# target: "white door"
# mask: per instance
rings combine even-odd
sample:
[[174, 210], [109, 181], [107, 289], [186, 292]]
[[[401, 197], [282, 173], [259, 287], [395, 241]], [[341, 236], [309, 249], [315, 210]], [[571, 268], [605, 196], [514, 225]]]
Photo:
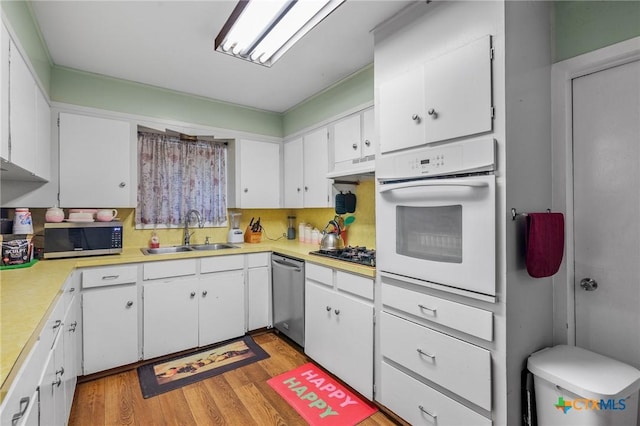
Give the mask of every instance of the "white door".
[[[640, 368], [640, 223], [640, 192], [637, 187], [640, 182], [640, 60], [573, 79], [573, 116], [574, 208], [576, 345], [611, 357]], [[588, 278], [597, 282], [597, 289], [589, 291], [582, 288], [581, 282], [588, 288]]]
[[323, 127], [304, 136], [303, 141], [304, 163], [304, 207], [331, 207], [329, 196], [330, 192], [330, 182], [326, 177], [328, 170], [328, 147], [327, 128]]

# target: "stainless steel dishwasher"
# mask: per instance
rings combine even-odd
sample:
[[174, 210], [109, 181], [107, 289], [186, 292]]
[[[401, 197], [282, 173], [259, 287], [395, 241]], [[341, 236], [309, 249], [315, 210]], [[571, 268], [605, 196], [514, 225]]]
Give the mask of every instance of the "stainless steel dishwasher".
[[304, 267], [304, 261], [274, 253], [272, 256], [272, 289], [273, 323], [275, 328], [301, 346], [304, 347], [304, 285], [305, 270]]

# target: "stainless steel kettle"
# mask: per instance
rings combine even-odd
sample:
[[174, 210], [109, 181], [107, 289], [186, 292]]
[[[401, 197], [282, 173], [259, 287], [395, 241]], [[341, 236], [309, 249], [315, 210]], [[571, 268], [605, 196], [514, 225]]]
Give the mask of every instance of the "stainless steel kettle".
[[[322, 236], [320, 244], [320, 250], [325, 251], [334, 251], [339, 250], [344, 248], [344, 242], [341, 236], [341, 232], [340, 228], [338, 224], [335, 220], [331, 220], [326, 226], [322, 232]], [[327, 231], [330, 225], [331, 226], [335, 227], [331, 232]]]

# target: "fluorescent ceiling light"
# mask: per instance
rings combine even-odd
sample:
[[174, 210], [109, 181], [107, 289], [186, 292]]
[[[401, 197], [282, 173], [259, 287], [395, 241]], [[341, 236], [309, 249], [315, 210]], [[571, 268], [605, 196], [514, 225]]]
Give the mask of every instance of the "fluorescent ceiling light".
[[236, 7], [215, 40], [215, 50], [265, 66], [270, 66], [278, 59], [296, 42], [346, 0], [240, 0]]

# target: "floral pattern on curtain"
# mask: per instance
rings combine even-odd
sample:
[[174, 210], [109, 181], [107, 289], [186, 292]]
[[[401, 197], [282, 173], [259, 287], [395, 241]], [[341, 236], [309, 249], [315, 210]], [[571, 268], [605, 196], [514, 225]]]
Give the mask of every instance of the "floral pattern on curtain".
[[191, 208], [201, 212], [202, 220], [210, 226], [226, 226], [227, 146], [223, 143], [204, 140], [182, 140], [177, 136], [148, 132], [138, 132], [138, 199], [136, 213], [136, 224], [180, 225], [184, 223], [184, 217]]

